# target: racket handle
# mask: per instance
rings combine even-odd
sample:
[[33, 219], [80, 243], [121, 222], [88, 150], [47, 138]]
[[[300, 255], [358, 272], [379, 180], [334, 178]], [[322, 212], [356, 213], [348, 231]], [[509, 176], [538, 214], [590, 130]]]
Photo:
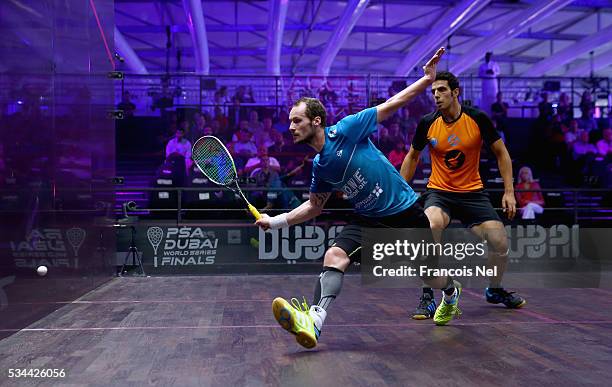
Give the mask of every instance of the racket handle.
[[251, 213], [255, 218], [257, 220], [261, 219], [262, 216], [261, 215], [259, 212], [253, 205], [249, 204], [248, 203], [248, 208]]

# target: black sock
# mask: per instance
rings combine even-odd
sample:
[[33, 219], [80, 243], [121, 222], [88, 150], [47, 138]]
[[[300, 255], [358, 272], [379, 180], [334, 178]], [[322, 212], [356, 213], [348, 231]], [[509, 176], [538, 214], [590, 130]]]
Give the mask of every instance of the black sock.
[[314, 304], [326, 310], [340, 292], [342, 285], [344, 273], [336, 268], [324, 266], [322, 271], [315, 286], [315, 292], [313, 304]]
[[455, 291], [454, 283], [452, 277], [448, 276], [447, 278], [448, 278], [446, 286], [441, 290], [448, 296], [452, 295]]
[[432, 288], [428, 287], [423, 287], [423, 294], [429, 294], [431, 297], [432, 298], [434, 297], [434, 293]]

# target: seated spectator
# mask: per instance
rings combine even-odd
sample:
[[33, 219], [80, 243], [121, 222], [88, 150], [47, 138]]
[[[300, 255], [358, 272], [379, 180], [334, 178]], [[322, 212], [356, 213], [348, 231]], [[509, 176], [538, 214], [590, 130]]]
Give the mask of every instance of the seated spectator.
[[568, 94], [564, 92], [559, 95], [559, 101], [557, 109], [558, 114], [561, 116], [562, 121], [566, 122], [573, 119], [573, 108], [570, 101]]
[[[278, 169], [272, 166], [272, 158], [266, 155], [262, 155], [256, 167], [249, 175], [250, 178], [254, 179], [257, 187], [264, 188], [267, 190], [261, 191], [253, 191], [250, 196], [254, 203], [258, 203], [261, 207], [265, 202], [264, 210], [269, 209], [274, 207], [274, 200], [268, 194], [268, 189], [281, 188], [282, 185], [278, 171], [280, 167]], [[272, 192], [277, 198], [280, 192]]]
[[582, 184], [592, 176], [593, 170], [596, 163], [597, 153], [597, 148], [593, 144], [589, 142], [589, 133], [584, 130], [579, 130], [577, 137], [579, 138], [574, 143], [572, 147], [572, 156], [573, 160], [571, 167], [572, 180], [574, 184]]
[[607, 128], [603, 130], [603, 138], [597, 142], [596, 147], [599, 155], [606, 157], [612, 154], [612, 128]]
[[[225, 109], [225, 105], [230, 104], [231, 100], [228, 94], [227, 86], [222, 86], [218, 89], [220, 90], [215, 91], [214, 98], [214, 102], [217, 107]], [[216, 107], [215, 110], [217, 109]]]
[[[244, 131], [248, 132], [251, 136], [251, 140], [254, 133], [250, 130], [249, 126], [249, 122], [246, 120], [240, 120], [238, 126], [238, 131]], [[238, 132], [237, 132], [233, 134], [231, 139], [235, 142], [238, 141]]]
[[280, 173], [280, 164], [277, 159], [273, 157], [269, 157], [267, 147], [263, 146], [257, 147], [257, 156], [253, 157], [249, 159], [244, 167], [244, 174], [250, 175], [255, 169], [263, 167], [266, 162], [268, 167], [275, 172]]
[[275, 131], [272, 132], [272, 137], [273, 145], [268, 148], [271, 153], [277, 153], [275, 154], [281, 153], [285, 151], [285, 142], [282, 134], [275, 130]]
[[395, 122], [391, 122], [388, 127], [388, 129], [382, 126], [379, 130], [378, 141], [377, 145], [383, 154], [389, 154], [395, 147], [397, 143], [401, 141], [405, 143], [404, 137], [400, 131], [399, 123]]
[[246, 130], [242, 129], [237, 132], [236, 136], [236, 140], [231, 142], [228, 145], [228, 149], [233, 156], [236, 164], [236, 169], [242, 169], [246, 163], [246, 161], [252, 157], [257, 153], [257, 149], [255, 145], [251, 139], [251, 134]]
[[579, 105], [582, 115], [582, 117], [587, 117], [594, 112], [595, 106], [591, 92], [589, 90], [585, 90], [581, 96], [581, 100]]
[[273, 126], [278, 132], [283, 133], [288, 131], [290, 126], [289, 117], [288, 113], [284, 110], [280, 111], [279, 116], [277, 121]]
[[393, 145], [389, 139], [389, 131], [386, 127], [379, 123], [379, 128], [372, 137], [372, 141], [376, 144], [376, 146], [383, 154], [387, 154], [393, 149]]
[[[516, 192], [517, 200], [521, 213], [523, 219], [535, 219], [535, 215], [543, 213], [544, 200], [541, 192], [541, 188], [539, 184], [533, 180], [532, 172], [530, 168], [524, 165], [519, 171], [518, 182], [516, 186]], [[529, 191], [519, 192], [522, 190], [527, 190]]]
[[573, 143], [572, 150], [573, 155], [574, 159], [578, 159], [584, 156], [591, 154], [597, 154], [597, 148], [593, 144], [589, 143], [589, 133], [585, 130], [579, 130], [577, 135], [578, 139]]
[[411, 133], [415, 131], [419, 121], [411, 112], [410, 107], [406, 106], [399, 111], [400, 115], [400, 125], [402, 133]]
[[[573, 145], [577, 138], [575, 129], [573, 129], [573, 126], [569, 126], [563, 123], [562, 123], [560, 127], [564, 137], [564, 141], [567, 146], [567, 149], [571, 149]], [[574, 120], [572, 120], [572, 122], [577, 122]]]
[[193, 123], [190, 129], [189, 141], [193, 144], [198, 139], [204, 135], [204, 131], [207, 126], [207, 121], [204, 115], [199, 112], [195, 112], [193, 118]]
[[234, 95], [232, 98], [233, 103], [238, 105], [244, 102], [249, 102], [247, 101], [248, 97], [246, 95], [246, 88], [243, 86], [238, 86]]
[[404, 141], [398, 141], [395, 145], [395, 147], [387, 156], [392, 165], [398, 170], [399, 170], [407, 153], [406, 148]]
[[586, 132], [590, 132], [598, 129], [598, 125], [596, 120], [593, 117], [594, 113], [594, 109], [592, 108], [586, 112], [586, 115], [584, 115], [579, 119], [578, 120], [578, 124], [579, 128], [588, 131]]
[[219, 128], [221, 132], [225, 133], [229, 127], [229, 120], [228, 118], [221, 108], [217, 107], [215, 109], [215, 115], [213, 123], [214, 121], [218, 122]]
[[272, 126], [272, 118], [264, 118], [262, 128], [254, 133], [254, 140], [257, 147], [263, 146], [267, 148], [271, 147], [275, 143], [274, 139], [274, 135], [275, 130]]
[[552, 105], [548, 100], [548, 93], [544, 92], [541, 95], [542, 101], [538, 104], [539, 116], [538, 118], [548, 121], [552, 118], [554, 111]]
[[185, 132], [183, 127], [178, 127], [175, 133], [175, 137], [170, 140], [166, 146], [166, 159], [168, 159], [175, 154], [182, 155], [180, 156], [184, 157], [186, 170], [189, 171], [192, 164], [192, 160], [191, 155], [192, 144], [185, 138]]
[[248, 128], [250, 132], [254, 134], [261, 130], [263, 127], [263, 125], [259, 120], [258, 112], [255, 110], [251, 110], [249, 114]]
[[509, 104], [503, 101], [503, 96], [502, 92], [498, 92], [496, 96], [496, 102], [491, 105], [492, 119], [496, 124], [497, 131], [504, 133], [507, 128], [508, 112]]
[[210, 127], [213, 135], [217, 136], [219, 138], [224, 142], [228, 141], [230, 139], [226, 138], [228, 137], [224, 131], [222, 131], [218, 121], [214, 120], [212, 120], [210, 124]]
[[191, 136], [192, 134], [190, 128], [190, 124], [188, 120], [187, 119], [183, 119], [179, 121], [179, 128], [181, 128], [183, 130], [184, 136], [186, 140], [191, 141]]

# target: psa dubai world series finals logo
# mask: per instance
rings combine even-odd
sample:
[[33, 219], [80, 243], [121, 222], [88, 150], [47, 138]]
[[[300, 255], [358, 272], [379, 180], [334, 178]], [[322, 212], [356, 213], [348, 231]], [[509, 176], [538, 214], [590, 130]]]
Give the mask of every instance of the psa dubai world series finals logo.
[[153, 250], [154, 256], [154, 267], [169, 266], [206, 265], [215, 263], [219, 240], [216, 236], [214, 231], [207, 231], [203, 228], [199, 227], [171, 227], [165, 228], [154, 226], [147, 229], [147, 238]]

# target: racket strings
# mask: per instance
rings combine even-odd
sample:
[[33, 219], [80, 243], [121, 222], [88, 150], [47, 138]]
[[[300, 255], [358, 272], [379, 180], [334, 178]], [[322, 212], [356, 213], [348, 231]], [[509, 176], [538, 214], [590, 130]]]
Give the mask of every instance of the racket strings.
[[218, 184], [224, 185], [228, 185], [237, 178], [234, 165], [230, 155], [225, 148], [215, 138], [201, 138], [194, 146], [192, 153], [192, 157], [203, 173], [212, 181]]

